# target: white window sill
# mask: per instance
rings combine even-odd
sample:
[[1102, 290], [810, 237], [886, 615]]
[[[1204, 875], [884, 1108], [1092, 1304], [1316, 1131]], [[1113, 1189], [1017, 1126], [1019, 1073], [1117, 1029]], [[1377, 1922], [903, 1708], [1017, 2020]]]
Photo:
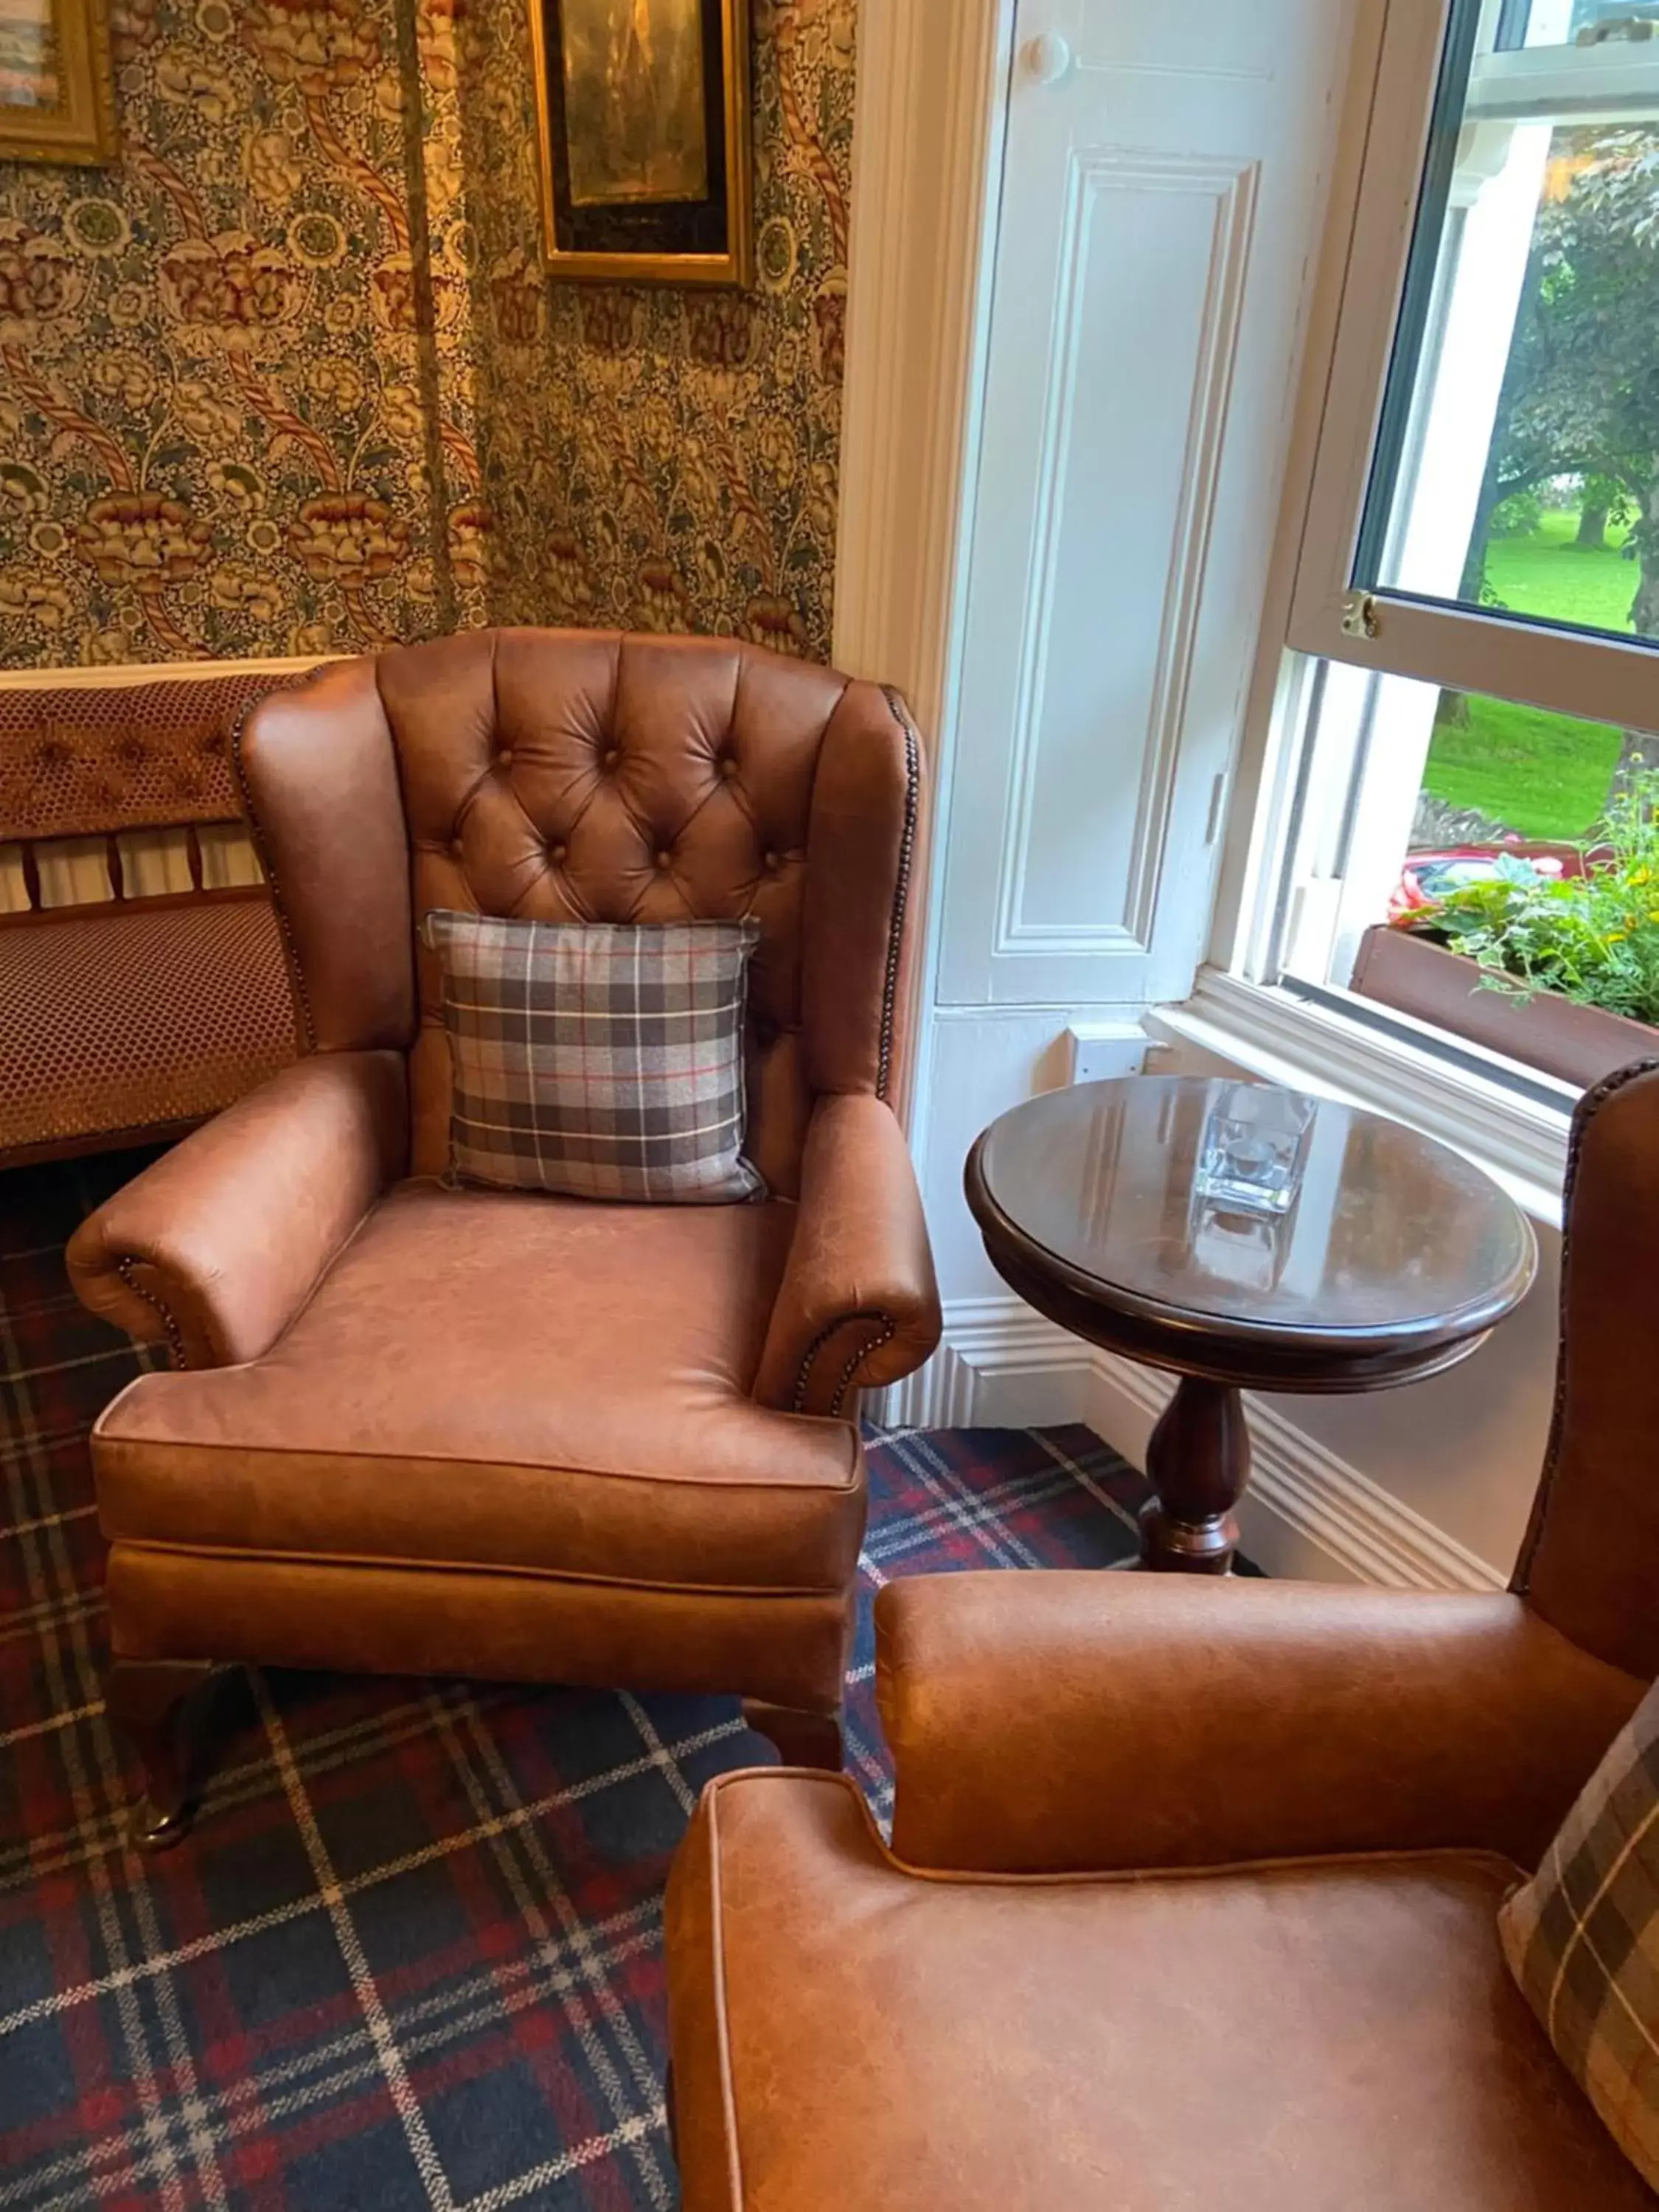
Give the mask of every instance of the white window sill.
[[1559, 1229], [1574, 1092], [1569, 1087], [1442, 1035], [1425, 1024], [1390, 1015], [1387, 1030], [1332, 1007], [1205, 969], [1189, 1001], [1149, 1010], [1145, 1026], [1154, 1038], [1184, 1045], [1259, 1077], [1388, 1115], [1448, 1145], [1492, 1176], [1534, 1220]]

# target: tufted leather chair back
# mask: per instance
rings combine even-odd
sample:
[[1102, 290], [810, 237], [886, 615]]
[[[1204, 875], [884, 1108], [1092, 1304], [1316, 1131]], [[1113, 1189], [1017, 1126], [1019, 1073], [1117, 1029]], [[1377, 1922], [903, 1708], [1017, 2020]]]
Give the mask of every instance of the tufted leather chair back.
[[236, 762], [283, 919], [303, 1032], [317, 1051], [394, 1046], [410, 1052], [413, 1171], [436, 1172], [447, 1155], [448, 1066], [433, 971], [416, 942], [420, 916], [434, 907], [560, 923], [641, 923], [755, 917], [762, 926], [749, 1000], [750, 1152], [774, 1191], [796, 1195], [807, 1118], [819, 1094], [891, 1091], [899, 1074], [906, 896], [921, 805], [921, 747], [901, 702], [881, 689], [734, 641], [522, 629], [465, 634], [335, 666], [257, 708], [237, 738]]

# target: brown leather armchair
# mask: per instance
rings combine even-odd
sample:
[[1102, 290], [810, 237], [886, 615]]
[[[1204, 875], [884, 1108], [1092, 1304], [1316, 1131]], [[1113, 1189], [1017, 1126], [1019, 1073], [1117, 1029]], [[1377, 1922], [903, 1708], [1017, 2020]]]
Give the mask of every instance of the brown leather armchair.
[[[103, 1414], [93, 1441], [113, 1650], [109, 1709], [143, 1747], [151, 1785], [139, 1832], [166, 1842], [187, 1819], [191, 1784], [182, 1706], [216, 1661], [745, 1693], [749, 1717], [796, 1759], [838, 1765], [840, 1700], [866, 1500], [858, 1394], [910, 1373], [938, 1341], [939, 1309], [920, 1197], [891, 1099], [902, 1062], [908, 887], [923, 793], [920, 744], [893, 694], [737, 643], [507, 630], [466, 635], [333, 667], [258, 706], [236, 739], [236, 769], [276, 899], [307, 1055], [161, 1159], [84, 1224], [69, 1255], [82, 1299], [142, 1339], [167, 1344], [177, 1371], [140, 1377]], [[756, 915], [763, 931], [749, 986], [750, 1153], [771, 1193], [761, 1205], [652, 1209], [446, 1188], [449, 1057], [416, 923], [434, 906], [563, 921], [648, 922]]]
[[1568, 2077], [1504, 1967], [1495, 1921], [1517, 1869], [1530, 1869], [1659, 1665], [1659, 1392], [1650, 1285], [1659, 1233], [1659, 1061], [1614, 1079], [1584, 1103], [1575, 1138], [1558, 1417], [1529, 1537], [1509, 1595], [1444, 1596], [1305, 1585], [1054, 1573], [942, 1577], [891, 1584], [878, 1601], [878, 1691], [898, 1783], [890, 1850], [847, 1778], [767, 1773], [726, 1776], [708, 1790], [671, 1881], [667, 1924], [676, 2111], [686, 2212], [1637, 2212], [1654, 2201]]

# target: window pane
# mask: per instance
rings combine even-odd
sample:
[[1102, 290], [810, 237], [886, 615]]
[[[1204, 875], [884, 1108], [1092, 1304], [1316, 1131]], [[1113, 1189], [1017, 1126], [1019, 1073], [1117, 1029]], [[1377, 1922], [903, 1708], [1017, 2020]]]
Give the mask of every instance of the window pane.
[[1354, 582], [1522, 619], [1650, 640], [1659, 637], [1659, 4], [1617, 0], [1492, 0], [1455, 8], [1435, 138]]

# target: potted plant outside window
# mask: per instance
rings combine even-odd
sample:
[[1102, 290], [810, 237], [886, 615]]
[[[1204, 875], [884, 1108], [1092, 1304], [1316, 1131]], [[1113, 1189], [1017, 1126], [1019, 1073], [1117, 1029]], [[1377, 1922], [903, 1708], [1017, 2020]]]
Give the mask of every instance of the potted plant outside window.
[[1587, 1086], [1633, 1060], [1659, 1052], [1659, 772], [1641, 769], [1613, 805], [1594, 848], [1571, 873], [1550, 873], [1527, 859], [1501, 855], [1490, 878], [1465, 885], [1365, 933], [1352, 981], [1355, 991], [1577, 1085]]

